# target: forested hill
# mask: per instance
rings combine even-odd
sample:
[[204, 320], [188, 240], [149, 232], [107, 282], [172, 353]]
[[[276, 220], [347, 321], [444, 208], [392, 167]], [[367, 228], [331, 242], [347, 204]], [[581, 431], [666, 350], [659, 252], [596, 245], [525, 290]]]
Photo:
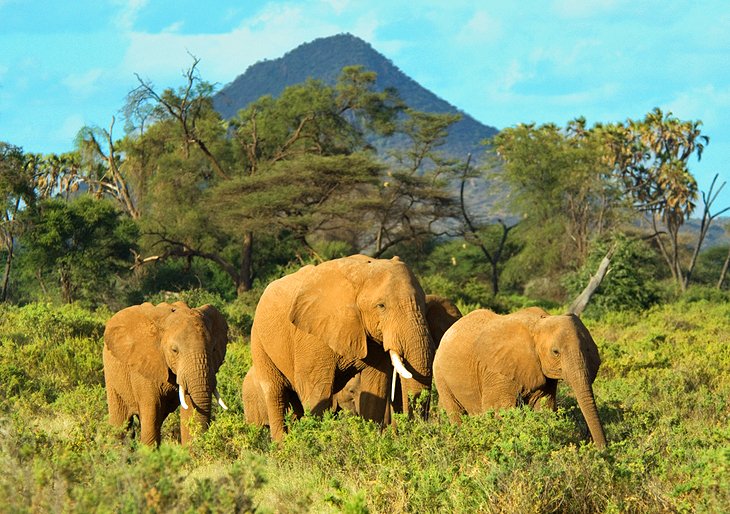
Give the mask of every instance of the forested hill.
[[481, 123], [420, 85], [404, 73], [388, 59], [363, 40], [347, 33], [315, 40], [301, 45], [280, 58], [256, 63], [215, 95], [214, 106], [226, 119], [234, 116], [238, 110], [245, 107], [251, 102], [266, 94], [276, 97], [288, 86], [302, 82], [309, 78], [319, 79], [328, 84], [334, 84], [342, 68], [351, 65], [361, 65], [377, 74], [376, 88], [381, 91], [387, 87], [396, 88], [403, 100], [412, 108], [423, 111], [441, 113], [461, 113], [464, 119], [451, 128], [449, 140], [443, 150], [456, 157], [464, 158], [467, 152], [480, 153], [480, 142], [496, 134], [496, 129]]

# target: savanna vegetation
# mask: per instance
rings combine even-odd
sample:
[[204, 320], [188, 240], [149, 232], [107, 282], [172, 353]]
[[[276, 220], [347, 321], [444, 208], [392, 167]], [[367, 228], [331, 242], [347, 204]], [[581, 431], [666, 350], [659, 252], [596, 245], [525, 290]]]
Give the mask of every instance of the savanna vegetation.
[[[699, 121], [682, 121], [657, 109], [638, 120], [588, 126], [580, 117], [566, 126], [520, 124], [485, 142], [484, 155], [449, 157], [438, 150], [458, 116], [414, 111], [400, 101], [395, 91], [375, 91], [375, 75], [360, 67], [345, 68], [334, 86], [313, 80], [288, 88], [278, 97], [262, 97], [224, 121], [212, 106], [213, 87], [199, 76], [196, 59], [180, 85], [161, 90], [139, 76], [124, 108], [123, 137], [115, 137], [116, 119], [107, 128], [83, 127], [73, 150], [61, 155], [31, 155], [9, 142], [0, 143], [1, 248], [4, 265], [0, 313], [0, 448], [2, 508], [12, 512], [87, 511], [322, 512], [720, 512], [730, 508], [730, 308], [726, 279], [730, 250], [726, 245], [704, 246], [708, 229], [726, 210], [715, 204], [722, 182], [700, 192], [688, 165], [709, 144]], [[472, 417], [459, 426], [449, 423], [433, 399], [429, 421], [401, 419], [384, 430], [353, 415], [340, 414], [292, 422], [283, 444], [272, 444], [267, 430], [245, 424], [240, 395], [241, 380], [250, 366], [249, 335], [256, 304], [266, 284], [302, 265], [359, 252], [378, 257], [398, 255], [412, 267], [426, 291], [453, 298], [464, 313], [483, 306], [503, 313], [532, 304], [563, 313], [606, 261], [608, 270], [581, 315], [597, 343], [603, 362], [594, 387], [609, 446], [600, 451], [586, 441], [586, 428], [571, 392], [560, 389], [558, 413], [521, 409]], [[103, 326], [116, 310], [134, 303], [179, 299], [194, 305], [213, 303], [226, 315], [232, 339], [217, 384], [230, 409], [216, 410], [210, 429], [185, 448], [176, 444], [176, 414], [165, 421], [161, 448], [148, 450], [108, 425], [101, 358]], [[690, 216], [700, 219], [700, 231], [682, 230]]]

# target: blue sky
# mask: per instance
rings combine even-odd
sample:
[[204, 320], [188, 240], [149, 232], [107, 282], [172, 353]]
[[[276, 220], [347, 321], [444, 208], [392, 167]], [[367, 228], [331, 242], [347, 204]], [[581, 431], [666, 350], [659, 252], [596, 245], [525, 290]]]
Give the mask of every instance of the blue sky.
[[[524, 122], [564, 124], [575, 117], [585, 116], [590, 124], [640, 118], [656, 106], [684, 120], [702, 120], [704, 132], [711, 140], [701, 161], [690, 166], [704, 190], [716, 172], [723, 180], [730, 179], [730, 4], [724, 0], [557, 0], [529, 1], [403, 0], [197, 1], [185, 0], [78, 0], [68, 1], [0, 0], [0, 140], [23, 147], [28, 152], [62, 152], [72, 149], [75, 134], [83, 124], [107, 126], [123, 105], [126, 93], [136, 86], [135, 72], [163, 87], [180, 85], [191, 54], [201, 59], [200, 70], [204, 79], [224, 86], [258, 60], [277, 58], [305, 41], [345, 32], [361, 37], [422, 85], [480, 121], [500, 129]], [[715, 206], [730, 206], [730, 183]], [[120, 122], [114, 135], [122, 136]]]

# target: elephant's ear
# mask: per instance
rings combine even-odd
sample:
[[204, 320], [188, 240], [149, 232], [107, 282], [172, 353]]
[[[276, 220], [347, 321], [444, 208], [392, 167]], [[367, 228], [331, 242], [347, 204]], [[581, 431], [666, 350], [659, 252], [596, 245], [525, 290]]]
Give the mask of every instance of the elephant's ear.
[[444, 334], [462, 315], [457, 306], [452, 302], [446, 298], [430, 294], [426, 296], [426, 319], [434, 344], [438, 347]]
[[491, 357], [484, 364], [488, 370], [499, 373], [512, 379], [529, 390], [533, 390], [541, 386], [545, 380], [539, 358], [535, 350], [532, 332], [521, 319], [511, 319], [507, 316], [498, 316], [487, 323], [481, 340], [490, 341]]
[[228, 342], [228, 325], [223, 315], [212, 305], [206, 304], [197, 309], [201, 314], [211, 335], [212, 351], [213, 360], [212, 369], [217, 371], [224, 361]]
[[357, 300], [356, 288], [337, 267], [322, 264], [313, 268], [300, 286], [293, 299], [288, 319], [299, 329], [315, 337], [326, 344], [337, 354], [354, 359], [363, 359], [367, 353], [367, 339]]
[[160, 344], [160, 334], [158, 325], [150, 317], [149, 306], [142, 305], [125, 308], [114, 315], [107, 323], [104, 334], [104, 343], [113, 356], [134, 371], [155, 382], [165, 382], [168, 378], [168, 366], [165, 360]]

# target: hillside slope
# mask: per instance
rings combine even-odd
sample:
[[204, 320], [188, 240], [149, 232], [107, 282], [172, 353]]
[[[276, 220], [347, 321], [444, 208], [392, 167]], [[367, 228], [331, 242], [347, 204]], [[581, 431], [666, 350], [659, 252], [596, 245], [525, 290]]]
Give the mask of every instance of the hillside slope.
[[277, 96], [288, 86], [302, 82], [309, 78], [319, 79], [328, 84], [334, 84], [342, 68], [351, 65], [361, 65], [377, 74], [376, 89], [381, 90], [390, 87], [396, 88], [402, 99], [412, 108], [423, 111], [442, 113], [462, 113], [463, 119], [452, 128], [449, 139], [443, 150], [454, 157], [464, 158], [467, 153], [481, 154], [484, 150], [480, 143], [496, 134], [497, 129], [481, 123], [420, 85], [400, 70], [388, 59], [363, 40], [348, 34], [340, 34], [303, 44], [277, 59], [259, 62], [251, 66], [241, 75], [220, 90], [214, 97], [214, 106], [226, 118], [234, 117], [235, 113], [263, 95]]

